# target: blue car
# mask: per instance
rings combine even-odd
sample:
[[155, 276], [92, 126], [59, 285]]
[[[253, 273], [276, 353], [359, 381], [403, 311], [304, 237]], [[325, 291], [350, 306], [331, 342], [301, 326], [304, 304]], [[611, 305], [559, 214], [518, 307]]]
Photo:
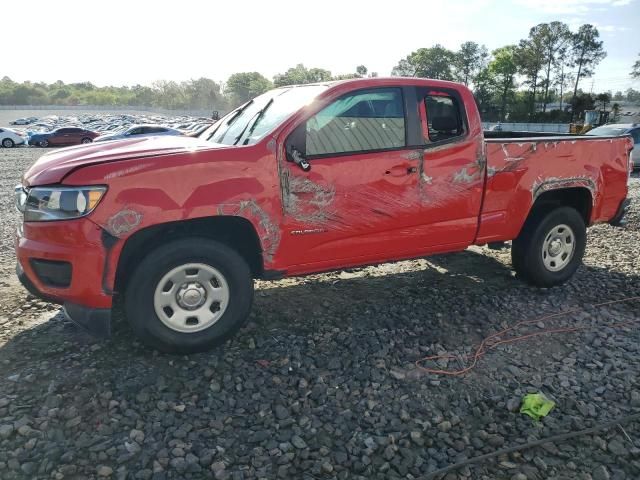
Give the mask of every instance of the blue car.
[[144, 137], [148, 136], [183, 135], [183, 133], [179, 130], [158, 125], [135, 125], [117, 134], [106, 134], [95, 138], [94, 142]]

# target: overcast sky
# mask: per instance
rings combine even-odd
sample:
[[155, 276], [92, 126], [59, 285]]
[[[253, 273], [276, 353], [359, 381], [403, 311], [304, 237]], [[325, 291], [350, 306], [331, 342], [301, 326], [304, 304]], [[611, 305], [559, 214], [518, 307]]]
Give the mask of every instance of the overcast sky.
[[[559, 20], [567, 23], [575, 30], [582, 23], [593, 23], [599, 28], [608, 56], [600, 65], [594, 78], [594, 91], [623, 90], [629, 87], [640, 88], [640, 82], [630, 80], [629, 73], [640, 51], [640, 0], [452, 0], [447, 2], [423, 0], [368, 1], [328, 0], [313, 2], [302, 0], [189, 1], [98, 0], [86, 1], [58, 0], [31, 0], [2, 6], [6, 16], [0, 29], [3, 58], [0, 76], [7, 75], [15, 80], [80, 82], [90, 81], [98, 85], [147, 84], [159, 79], [182, 80], [204, 76], [223, 82], [233, 72], [258, 71], [270, 78], [298, 63], [329, 69], [333, 74], [353, 72], [360, 63], [382, 75], [388, 75], [398, 60], [418, 48], [440, 43], [452, 49], [469, 40], [486, 44], [490, 50], [514, 42], [527, 36], [529, 28], [538, 23]], [[580, 86], [588, 91], [591, 87], [591, 79]]]

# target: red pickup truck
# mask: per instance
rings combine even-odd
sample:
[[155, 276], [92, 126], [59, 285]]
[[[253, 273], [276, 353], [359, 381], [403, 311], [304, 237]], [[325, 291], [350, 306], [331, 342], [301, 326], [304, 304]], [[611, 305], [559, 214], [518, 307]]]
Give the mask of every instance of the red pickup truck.
[[579, 266], [585, 249], [587, 226], [600, 222], [620, 223], [625, 210], [632, 144], [631, 137], [527, 137], [501, 132], [502, 138], [485, 138], [474, 98], [466, 87], [450, 82], [410, 78], [351, 80], [275, 89], [234, 110], [196, 138], [162, 137], [121, 140], [63, 149], [44, 155], [28, 170], [16, 192], [17, 207], [25, 214], [16, 239], [18, 276], [33, 294], [63, 304], [69, 317], [95, 334], [108, 336], [114, 295], [123, 294], [125, 313], [136, 334], [147, 344], [168, 352], [191, 352], [206, 349], [223, 341], [240, 328], [251, 310], [254, 278], [273, 279], [464, 250], [469, 246], [512, 241], [513, 266], [521, 279], [546, 288], [566, 282]]

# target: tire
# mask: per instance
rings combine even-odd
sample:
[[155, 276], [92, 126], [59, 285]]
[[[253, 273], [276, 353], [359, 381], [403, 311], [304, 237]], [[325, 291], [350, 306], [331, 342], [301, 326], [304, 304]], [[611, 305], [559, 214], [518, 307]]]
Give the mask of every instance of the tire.
[[[126, 286], [124, 307], [127, 318], [137, 336], [147, 345], [167, 353], [193, 353], [207, 350], [222, 343], [243, 326], [249, 315], [253, 298], [253, 281], [249, 265], [236, 251], [221, 243], [205, 238], [191, 238], [173, 241], [157, 248], [147, 255], [136, 267]], [[212, 280], [201, 282], [201, 278], [212, 276]], [[205, 303], [196, 306], [196, 299]], [[212, 302], [211, 307], [207, 308], [208, 301]], [[198, 279], [192, 275], [203, 276]]]
[[81, 143], [81, 144], [85, 144], [92, 143], [92, 139], [88, 138], [82, 138]]
[[12, 139], [8, 138], [6, 138], [2, 140], [2, 146], [6, 148], [11, 148], [15, 145]]
[[525, 224], [521, 233], [512, 243], [512, 264], [518, 276], [533, 285], [541, 287], [553, 287], [564, 283], [571, 278], [581, 263], [586, 245], [586, 228], [584, 220], [578, 211], [569, 207], [562, 207], [551, 210], [533, 212]]
[[49, 144], [48, 140], [42, 140], [38, 142], [38, 145], [43, 148], [45, 148], [49, 146]]

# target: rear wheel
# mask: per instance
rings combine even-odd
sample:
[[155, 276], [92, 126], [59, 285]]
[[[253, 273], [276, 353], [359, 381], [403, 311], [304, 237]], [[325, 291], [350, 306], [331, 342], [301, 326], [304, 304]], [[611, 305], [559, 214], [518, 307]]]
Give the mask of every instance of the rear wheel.
[[133, 330], [144, 343], [165, 352], [174, 353], [191, 353], [206, 350], [223, 342], [237, 331], [245, 322], [250, 312], [253, 296], [253, 281], [249, 267], [244, 259], [234, 250], [221, 243], [206, 238], [195, 238], [174, 241], [158, 248], [142, 260], [128, 281], [125, 294], [125, 311]]
[[583, 218], [575, 209], [568, 207], [560, 207], [550, 211], [534, 213], [527, 221], [519, 237], [512, 242], [512, 263], [519, 277], [534, 285], [542, 287], [550, 287], [564, 283], [574, 274], [582, 261], [586, 244], [586, 228]]
[[4, 138], [2, 142], [2, 146], [6, 148], [10, 148], [14, 147], [14, 143], [12, 139], [8, 138]]

